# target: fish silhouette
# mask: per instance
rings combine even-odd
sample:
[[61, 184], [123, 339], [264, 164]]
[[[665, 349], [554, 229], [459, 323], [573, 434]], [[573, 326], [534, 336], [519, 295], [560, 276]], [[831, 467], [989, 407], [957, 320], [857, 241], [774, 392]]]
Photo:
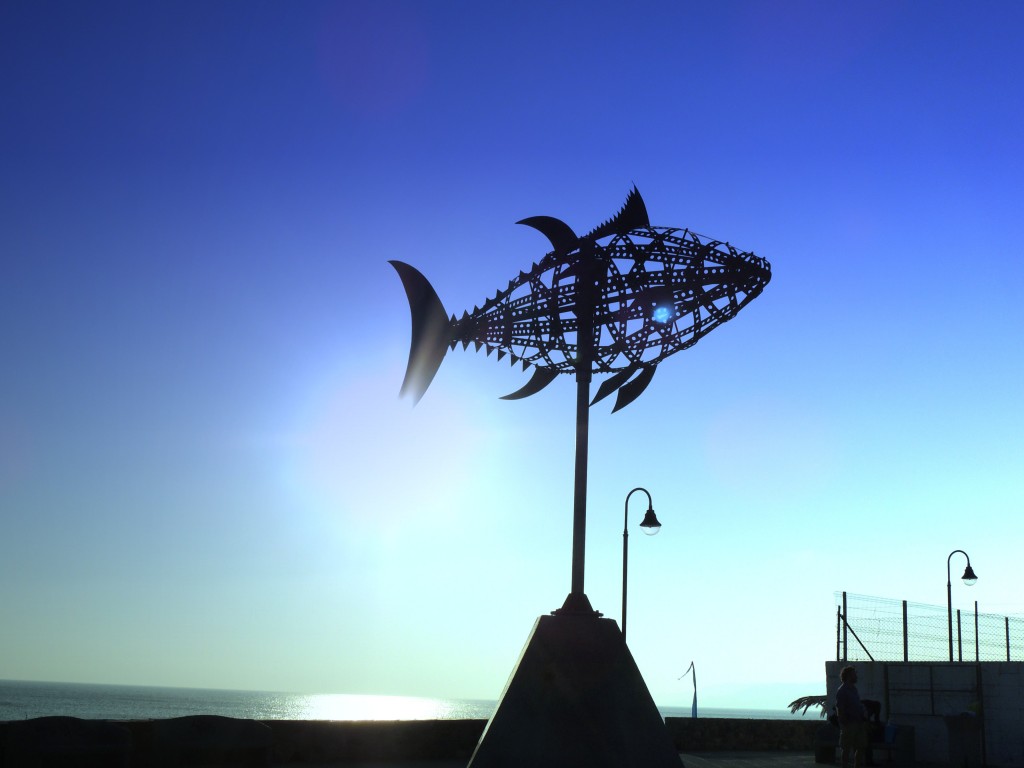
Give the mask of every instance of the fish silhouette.
[[448, 350], [471, 345], [536, 370], [527, 385], [502, 399], [518, 399], [536, 393], [562, 373], [611, 374], [600, 386], [590, 405], [617, 391], [614, 413], [634, 400], [647, 388], [661, 360], [692, 345], [716, 327], [729, 320], [760, 293], [772, 278], [769, 261], [685, 229], [650, 226], [645, 203], [635, 185], [619, 213], [582, 237], [561, 220], [541, 215], [516, 222], [533, 227], [546, 236], [554, 249], [471, 312], [449, 317], [431, 284], [417, 269], [400, 261], [390, 261], [403, 281], [413, 318], [409, 362], [400, 393], [420, 401]]

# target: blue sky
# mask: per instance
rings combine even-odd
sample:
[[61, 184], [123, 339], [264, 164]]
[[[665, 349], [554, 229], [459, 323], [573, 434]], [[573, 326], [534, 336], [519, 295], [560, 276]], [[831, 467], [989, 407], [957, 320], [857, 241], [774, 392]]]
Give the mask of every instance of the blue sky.
[[12, 2], [0, 6], [0, 211], [0, 513], [0, 678], [496, 699], [536, 617], [561, 605], [570, 579], [574, 389], [566, 376], [527, 401], [499, 401], [529, 376], [475, 352], [451, 352], [419, 405], [398, 398], [410, 338], [406, 299], [388, 259], [406, 260], [427, 275], [450, 313], [472, 308], [545, 253], [547, 241], [515, 220], [550, 214], [583, 233], [613, 214], [636, 183], [655, 226], [687, 227], [770, 259], [773, 283], [733, 321], [663, 364], [642, 398], [613, 416], [607, 401], [592, 408], [586, 590], [595, 608], [619, 620], [623, 499], [633, 486], [648, 487], [664, 527], [658, 537], [630, 536], [629, 645], [659, 705], [689, 704], [689, 680], [676, 681], [693, 659], [707, 706], [783, 706], [794, 696], [824, 691], [824, 662], [834, 654], [835, 591], [944, 604], [946, 555], [964, 548], [981, 578], [971, 590], [953, 585], [958, 607], [1024, 615], [1018, 545], [1024, 532], [1022, 293], [1024, 158], [1020, 4], [766, 2], [583, 4], [173, 2]]

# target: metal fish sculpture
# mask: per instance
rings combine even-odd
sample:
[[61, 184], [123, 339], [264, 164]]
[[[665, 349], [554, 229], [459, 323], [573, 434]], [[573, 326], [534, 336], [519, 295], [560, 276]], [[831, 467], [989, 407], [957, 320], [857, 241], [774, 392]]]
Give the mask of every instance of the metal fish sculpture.
[[517, 222], [537, 229], [549, 239], [553, 250], [488, 300], [460, 317], [448, 316], [434, 289], [420, 271], [400, 261], [391, 261], [403, 282], [412, 314], [412, 337], [408, 365], [401, 391], [419, 401], [438, 370], [448, 348], [472, 345], [535, 370], [528, 384], [502, 399], [518, 399], [538, 392], [562, 373], [611, 374], [601, 385], [590, 405], [617, 391], [614, 412], [634, 401], [648, 386], [659, 363], [673, 353], [688, 348], [719, 325], [731, 319], [763, 290], [772, 277], [769, 261], [682, 228], [651, 227], [644, 202], [635, 186], [617, 215], [581, 237], [565, 223], [553, 217], [533, 217]]

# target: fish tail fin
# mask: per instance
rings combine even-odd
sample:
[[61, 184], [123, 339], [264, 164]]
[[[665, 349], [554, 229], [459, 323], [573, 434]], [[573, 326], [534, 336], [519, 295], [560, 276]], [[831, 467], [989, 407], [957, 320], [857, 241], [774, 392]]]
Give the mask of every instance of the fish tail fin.
[[412, 326], [409, 361], [400, 394], [413, 396], [414, 403], [419, 401], [429, 386], [441, 364], [450, 342], [450, 323], [446, 312], [439, 298], [427, 279], [416, 268], [399, 261], [393, 260], [389, 262], [397, 271], [405, 289], [410, 306]]

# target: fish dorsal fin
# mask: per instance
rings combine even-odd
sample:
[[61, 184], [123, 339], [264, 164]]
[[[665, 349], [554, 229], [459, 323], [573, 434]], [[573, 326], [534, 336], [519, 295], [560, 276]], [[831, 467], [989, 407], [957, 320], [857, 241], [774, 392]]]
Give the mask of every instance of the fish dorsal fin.
[[554, 251], [564, 253], [574, 249], [579, 239], [570, 226], [557, 218], [545, 216], [535, 216], [518, 221], [517, 224], [522, 224], [536, 229], [547, 237], [553, 246]]
[[643, 200], [635, 184], [633, 190], [629, 193], [621, 210], [613, 217], [596, 228], [585, 236], [586, 238], [596, 240], [609, 235], [622, 234], [638, 228], [646, 228], [650, 227], [649, 217]]

